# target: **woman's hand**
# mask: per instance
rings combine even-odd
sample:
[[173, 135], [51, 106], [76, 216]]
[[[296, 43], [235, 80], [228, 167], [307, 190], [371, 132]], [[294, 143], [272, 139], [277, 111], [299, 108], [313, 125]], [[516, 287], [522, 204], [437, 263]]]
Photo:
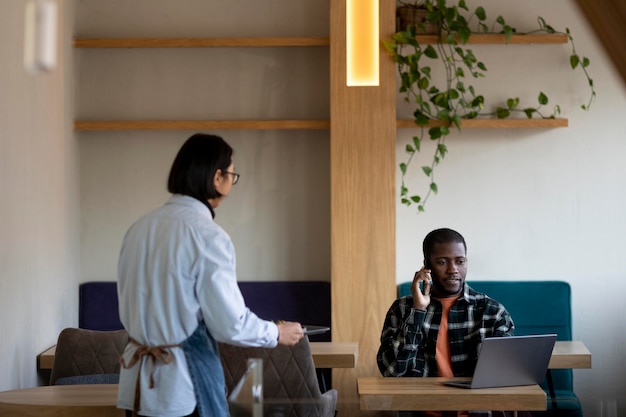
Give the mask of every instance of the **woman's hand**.
[[[411, 290], [413, 297], [413, 308], [421, 310], [426, 310], [430, 302], [430, 296], [431, 288], [432, 284], [431, 271], [423, 267], [415, 273], [411, 288]], [[423, 293], [420, 289], [420, 282], [423, 282]]]
[[279, 333], [278, 344], [290, 346], [297, 344], [304, 336], [304, 332], [302, 327], [300, 323], [296, 322], [281, 321], [277, 322], [278, 329]]

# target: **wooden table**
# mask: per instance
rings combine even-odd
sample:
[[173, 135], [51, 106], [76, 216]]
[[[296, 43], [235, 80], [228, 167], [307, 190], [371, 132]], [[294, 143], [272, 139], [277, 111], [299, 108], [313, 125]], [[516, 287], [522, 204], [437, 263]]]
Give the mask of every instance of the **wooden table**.
[[500, 388], [468, 389], [448, 387], [439, 383], [452, 378], [395, 378], [373, 377], [361, 377], [356, 380], [361, 410], [397, 411], [404, 410], [483, 410], [528, 411], [547, 410], [546, 395], [542, 388], [536, 385]]
[[[358, 354], [358, 342], [310, 342], [313, 359], [317, 368], [355, 368], [357, 364]], [[53, 346], [38, 356], [38, 369], [43, 370], [49, 370], [53, 367], [56, 346]]]
[[592, 356], [590, 352], [586, 347], [582, 341], [557, 341], [553, 350], [552, 356], [548, 368], [551, 369], [590, 369], [592, 366]]
[[61, 385], [40, 387], [0, 392], [0, 416], [38, 417], [60, 417], [64, 416], [81, 417], [89, 417], [93, 416], [104, 417], [117, 417], [124, 416], [124, 411], [116, 407], [117, 402], [118, 384], [100, 384], [98, 385]]

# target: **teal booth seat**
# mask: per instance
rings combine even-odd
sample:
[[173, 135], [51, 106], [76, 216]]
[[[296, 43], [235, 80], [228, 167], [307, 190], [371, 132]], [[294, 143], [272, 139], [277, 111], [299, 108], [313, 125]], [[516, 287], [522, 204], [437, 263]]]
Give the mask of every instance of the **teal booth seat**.
[[[503, 304], [511, 315], [515, 324], [515, 335], [522, 335], [552, 333], [557, 333], [557, 340], [566, 341], [572, 340], [572, 326], [571, 293], [570, 285], [566, 282], [560, 281], [468, 281], [469, 285], [477, 291], [484, 293]], [[548, 395], [548, 410], [544, 412], [533, 412], [533, 416], [568, 417], [582, 417], [582, 408], [579, 400], [573, 390], [573, 377], [571, 369], [555, 369], [549, 370], [546, 380], [542, 386]], [[410, 295], [411, 282], [407, 282], [397, 285], [398, 296]], [[551, 379], [553, 391], [552, 393], [549, 384]]]

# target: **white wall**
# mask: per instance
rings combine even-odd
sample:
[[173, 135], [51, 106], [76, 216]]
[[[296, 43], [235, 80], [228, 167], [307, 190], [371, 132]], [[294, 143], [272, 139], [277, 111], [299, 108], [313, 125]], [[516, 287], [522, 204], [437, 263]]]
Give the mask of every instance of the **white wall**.
[[[453, 227], [464, 235], [468, 243], [469, 263], [468, 280], [564, 280], [571, 284], [573, 295], [573, 338], [583, 341], [593, 354], [593, 369], [574, 371], [575, 389], [583, 404], [586, 416], [599, 416], [600, 401], [618, 400], [618, 416], [626, 413], [624, 398], [626, 360], [622, 354], [626, 341], [620, 320], [626, 313], [621, 297], [626, 287], [623, 260], [626, 202], [626, 165], [622, 162], [626, 151], [626, 89], [582, 16], [571, 1], [514, 1], [487, 0], [479, 2], [495, 15], [501, 14], [521, 31], [531, 29], [535, 16], [541, 15], [556, 28], [571, 28], [579, 52], [589, 57], [592, 63], [590, 68], [597, 90], [597, 99], [588, 113], [578, 107], [586, 99], [585, 78], [568, 69], [569, 48], [565, 45], [499, 46], [474, 47], [475, 54], [488, 66], [488, 82], [482, 84], [487, 101], [515, 95], [533, 105], [539, 91], [545, 91], [553, 104], [560, 103], [563, 117], [569, 118], [569, 127], [547, 130], [466, 130], [452, 135], [447, 142], [449, 154], [435, 172], [440, 193], [429, 200], [425, 213], [417, 214], [414, 207], [397, 206], [397, 282], [409, 281], [422, 263], [421, 242], [426, 232], [439, 227]], [[405, 160], [404, 146], [416, 131], [400, 130], [396, 156], [399, 162]], [[412, 180], [420, 182], [423, 190], [425, 175], [413, 173]], [[403, 106], [402, 117], [411, 118]]]
[[31, 76], [23, 68], [24, 0], [4, 0], [0, 6], [0, 95], [0, 189], [2, 196], [0, 207], [0, 337], [0, 390], [37, 386], [36, 355], [51, 346], [62, 328], [77, 325], [77, 295], [79, 264], [79, 229], [78, 166], [77, 148], [71, 128], [73, 108], [71, 50], [65, 46], [71, 44], [73, 0], [66, 0], [60, 12], [61, 29], [58, 67], [51, 74]]

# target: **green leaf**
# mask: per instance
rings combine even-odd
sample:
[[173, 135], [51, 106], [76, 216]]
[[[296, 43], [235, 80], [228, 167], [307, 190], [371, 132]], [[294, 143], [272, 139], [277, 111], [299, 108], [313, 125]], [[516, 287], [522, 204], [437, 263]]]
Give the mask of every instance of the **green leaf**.
[[507, 107], [511, 110], [515, 109], [518, 106], [519, 102], [519, 98], [509, 98], [507, 101]]
[[478, 68], [484, 71], [487, 71], [487, 69], [483, 62], [478, 62], [477, 65]]
[[422, 170], [426, 176], [430, 177], [432, 173], [432, 168], [428, 166], [424, 166], [423, 165]]
[[417, 136], [413, 136], [413, 142], [415, 146], [415, 148], [418, 152], [420, 151], [421, 143], [421, 139]]
[[435, 140], [439, 139], [442, 135], [441, 133], [441, 129], [438, 127], [433, 127], [429, 129], [429, 135], [431, 140]]
[[496, 22], [500, 24], [501, 25], [505, 25], [505, 21], [503, 17], [504, 16], [499, 15], [496, 19]]
[[401, 186], [401, 194], [399, 195], [403, 196], [407, 194], [408, 193], [408, 189], [405, 185]]
[[426, 90], [429, 86], [429, 79], [426, 77], [421, 77], [417, 83], [417, 87], [422, 90]]
[[402, 173], [404, 176], [406, 173], [407, 166], [406, 163], [400, 163], [400, 165], [399, 166]]
[[432, 182], [430, 185], [430, 188], [434, 194], [437, 194], [438, 192], [438, 188], [436, 183]]
[[548, 97], [542, 92], [540, 92], [538, 99], [539, 104], [543, 105], [547, 105], [549, 100], [548, 101]]
[[484, 96], [481, 95], [474, 98], [471, 102], [471, 107], [478, 107], [479, 109], [483, 109], [484, 105]]
[[580, 59], [578, 55], [574, 54], [570, 56], [570, 65], [572, 69], [575, 69], [578, 64], [580, 63]]
[[533, 115], [537, 110], [533, 108], [527, 108], [523, 110], [529, 120], [530, 119], [534, 116]]
[[436, 51], [432, 45], [428, 45], [426, 49], [424, 50], [424, 54], [428, 57], [432, 59], [437, 59], [438, 57], [438, 55]]
[[397, 53], [396, 52], [396, 42], [392, 40], [385, 40], [384, 39], [383, 44], [387, 51], [393, 54]]
[[485, 9], [481, 6], [479, 6], [478, 8], [477, 6], [475, 13], [479, 20], [482, 21], [486, 20], [486, 13]]
[[458, 29], [457, 33], [462, 44], [466, 44], [468, 41], [471, 35], [471, 30], [467, 27], [463, 27]]
[[402, 198], [401, 201], [401, 203], [407, 206], [410, 206], [411, 204], [410, 200], [406, 199], [407, 198]]
[[504, 25], [503, 28], [503, 30], [505, 34], [505, 43], [508, 44], [514, 32], [512, 27], [508, 25]]
[[586, 57], [584, 57], [582, 63], [582, 67], [585, 68], [589, 66], [590, 62], [590, 60]]
[[452, 124], [459, 130], [461, 129], [461, 119], [459, 115], [455, 115], [451, 120]]
[[405, 32], [396, 32], [392, 37], [395, 42], [400, 44], [404, 44], [408, 43], [408, 39], [409, 39], [406, 35], [408, 34]]
[[422, 205], [418, 205], [418, 211], [420, 212], [424, 212], [424, 206]]
[[467, 11], [469, 10], [466, 4], [465, 0], [460, 0], [458, 4], [458, 7]]
[[410, 199], [415, 203], [419, 203], [421, 201], [421, 197], [417, 195], [413, 195], [415, 196], [411, 196]]
[[415, 121], [416, 125], [421, 126], [427, 125], [429, 122], [429, 118], [423, 114], [421, 113], [415, 117]]
[[416, 153], [415, 152], [415, 151], [414, 147], [409, 144], [407, 144], [405, 148], [405, 151], [410, 154]]
[[443, 158], [448, 151], [446, 145], [444, 144], [439, 144], [437, 148], [442, 157]]
[[510, 116], [510, 111], [507, 109], [502, 107], [498, 107], [496, 111], [496, 115], [498, 119], [502, 119], [507, 118]]

